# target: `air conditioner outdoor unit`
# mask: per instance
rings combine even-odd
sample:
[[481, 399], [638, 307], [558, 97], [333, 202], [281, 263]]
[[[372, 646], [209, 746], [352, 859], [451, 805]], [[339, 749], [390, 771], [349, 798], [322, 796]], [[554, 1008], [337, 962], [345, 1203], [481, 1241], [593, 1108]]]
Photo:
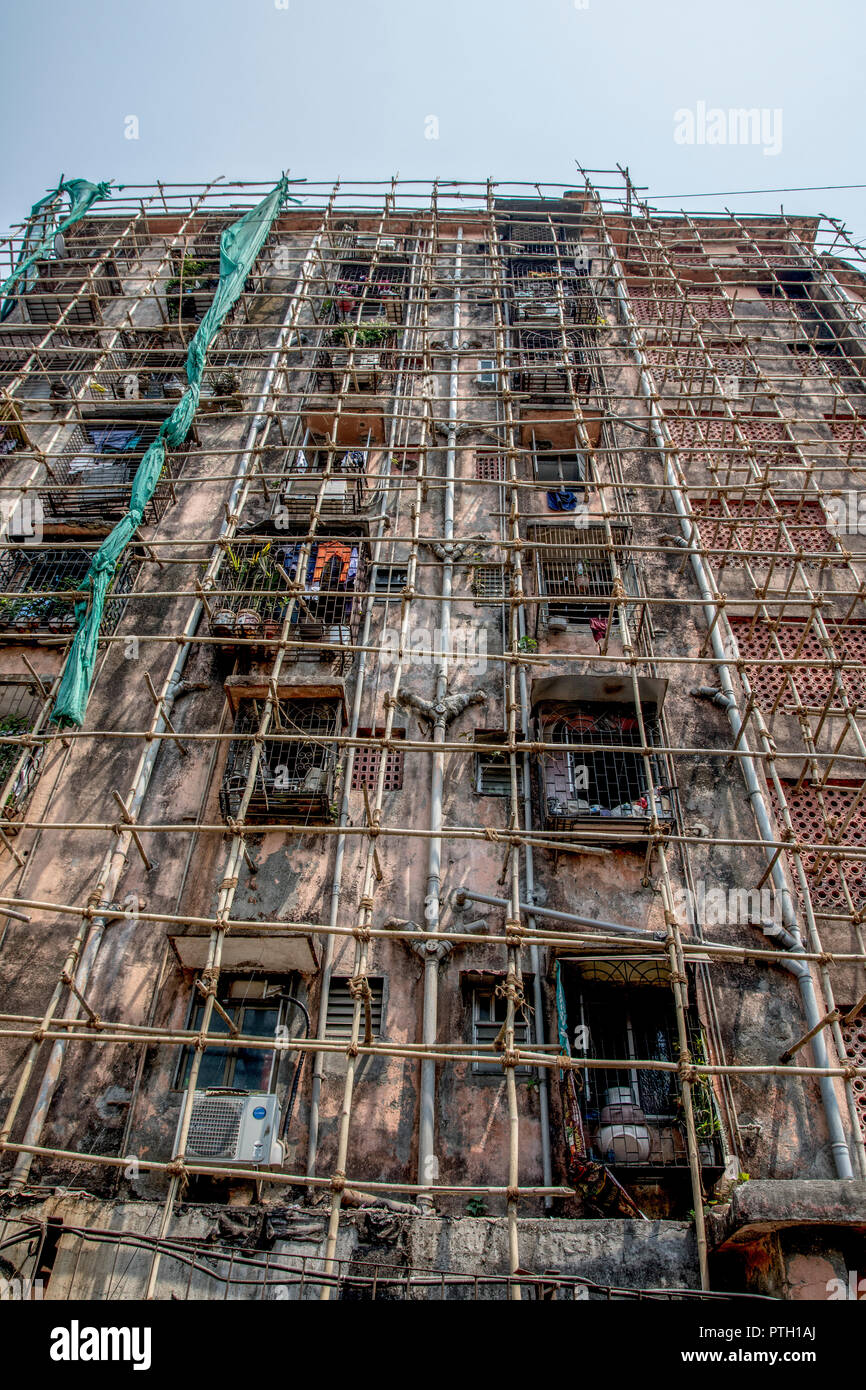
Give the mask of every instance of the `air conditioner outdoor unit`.
[[496, 386], [496, 364], [494, 359], [480, 359], [478, 364], [479, 368], [476, 379], [477, 385], [479, 390], [494, 390]]
[[[276, 1094], [254, 1094], [226, 1089], [195, 1091], [185, 1153], [189, 1159], [224, 1164], [247, 1164], [268, 1167], [281, 1167], [284, 1160], [283, 1146], [278, 1139], [279, 1112]], [[177, 1153], [180, 1128], [180, 1120], [174, 1149]]]

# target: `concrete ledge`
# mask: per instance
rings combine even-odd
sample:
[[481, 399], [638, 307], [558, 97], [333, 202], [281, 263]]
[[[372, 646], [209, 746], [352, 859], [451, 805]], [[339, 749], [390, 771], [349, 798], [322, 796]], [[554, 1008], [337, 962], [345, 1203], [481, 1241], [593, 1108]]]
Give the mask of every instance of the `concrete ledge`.
[[708, 1240], [711, 1248], [719, 1250], [739, 1244], [748, 1244], [771, 1232], [797, 1226], [818, 1226], [843, 1227], [849, 1230], [866, 1229], [866, 1182], [833, 1180], [758, 1180], [745, 1183], [735, 1189], [728, 1204], [708, 1214]]

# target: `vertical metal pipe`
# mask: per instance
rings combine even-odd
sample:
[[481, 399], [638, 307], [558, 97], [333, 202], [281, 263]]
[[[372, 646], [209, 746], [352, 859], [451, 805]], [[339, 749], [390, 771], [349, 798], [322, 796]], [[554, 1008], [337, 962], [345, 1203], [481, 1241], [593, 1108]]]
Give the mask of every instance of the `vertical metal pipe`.
[[[441, 559], [442, 567], [440, 621], [441, 650], [437, 664], [434, 700], [438, 710], [433, 732], [434, 751], [432, 755], [430, 829], [424, 920], [425, 929], [440, 932], [441, 904], [442, 803], [445, 755], [439, 746], [445, 741], [446, 725], [443, 703], [447, 694], [451, 637], [451, 601], [453, 578], [454, 497], [459, 382], [463, 227], [457, 229], [454, 269], [454, 285], [449, 384], [449, 401], [444, 498], [444, 547]], [[426, 1056], [421, 1063], [418, 1165], [418, 1182], [426, 1185], [435, 1180], [435, 1130], [436, 1062]], [[422, 1040], [427, 1045], [435, 1044], [437, 1034], [439, 951], [434, 948], [425, 955]], [[426, 1207], [432, 1206], [432, 1196], [422, 1193], [418, 1200]]]

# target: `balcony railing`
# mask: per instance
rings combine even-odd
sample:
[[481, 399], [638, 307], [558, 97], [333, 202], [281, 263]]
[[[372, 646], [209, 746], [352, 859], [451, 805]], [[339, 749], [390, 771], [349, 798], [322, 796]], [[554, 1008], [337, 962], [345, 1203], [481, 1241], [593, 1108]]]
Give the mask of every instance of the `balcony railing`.
[[593, 374], [589, 364], [590, 356], [581, 334], [574, 330], [540, 330], [520, 329], [513, 354], [515, 390], [535, 401], [567, 405], [571, 398], [571, 393], [584, 394], [589, 392], [593, 383]]
[[[124, 516], [129, 507], [133, 480], [144, 453], [157, 436], [160, 424], [153, 420], [144, 421], [75, 425], [59, 456], [48, 459], [46, 466], [48, 481], [40, 492], [46, 513], [56, 517], [83, 517], [111, 525]], [[162, 517], [174, 498], [172, 479], [179, 475], [186, 457], [185, 453], [179, 453], [171, 460], [166, 459], [160, 479], [144, 513], [144, 522], [154, 524]]]
[[347, 375], [349, 391], [377, 393], [386, 390], [392, 381], [396, 363], [395, 351], [397, 335], [384, 319], [377, 319], [368, 323], [348, 324], [330, 329], [316, 358], [316, 389], [332, 393], [340, 390]]
[[[33, 324], [53, 324], [65, 313], [65, 322], [71, 324], [101, 324], [103, 320], [100, 305], [100, 300], [121, 296], [123, 289], [116, 262], [113, 256], [104, 257], [98, 249], [82, 246], [79, 254], [71, 244], [68, 255], [56, 258], [46, 258], [37, 262], [32, 273], [25, 276], [26, 288], [17, 296], [23, 318]], [[100, 269], [89, 279], [89, 272], [101, 263]]]
[[[252, 793], [246, 812], [246, 821], [263, 825], [282, 822], [301, 825], [330, 823], [335, 792], [338, 754], [332, 741], [342, 728], [342, 704], [340, 700], [311, 698], [280, 699], [275, 707], [269, 734], [263, 741]], [[220, 810], [225, 818], [237, 818], [249, 778], [255, 745], [250, 737], [230, 740], [220, 794]], [[235, 735], [256, 735], [264, 708], [262, 699], [241, 699], [234, 727]]]
[[[314, 445], [289, 450], [284, 466], [275, 511], [290, 521], [302, 521], [308, 518], [322, 490], [320, 513], [322, 517], [341, 517], [361, 512], [367, 501], [366, 481], [368, 460], [367, 450], [359, 448], [330, 450]], [[322, 492], [323, 476], [327, 470], [328, 475]]]
[[[689, 1164], [680, 1081], [676, 1070], [631, 1066], [630, 1062], [677, 1063], [680, 1053], [676, 1016], [670, 997], [668, 966], [648, 960], [639, 965], [608, 958], [560, 965], [562, 987], [558, 995], [559, 1027], [575, 1040], [574, 1060], [610, 1060], [611, 1066], [590, 1066], [571, 1074], [576, 1085], [563, 1089], [566, 1153], [572, 1177], [578, 1177], [581, 1167], [606, 1166], [627, 1182], [651, 1178], [656, 1170], [687, 1169]], [[711, 1080], [701, 1076], [693, 1083], [692, 1100], [699, 1160], [703, 1167], [720, 1170], [724, 1164], [721, 1122]], [[697, 1012], [690, 1008], [685, 1019], [690, 1055], [699, 1064], [709, 1060]]]
[[[645, 757], [641, 749], [641, 731], [634, 704], [628, 702], [629, 682], [620, 677], [561, 677], [533, 683], [533, 708], [536, 716], [538, 739], [550, 748], [536, 758], [536, 791], [540, 826], [551, 831], [595, 835], [612, 840], [639, 839], [646, 835], [654, 816], [664, 826], [672, 823], [671, 779], [661, 754], [648, 754], [655, 794], [652, 805]], [[665, 683], [642, 678], [641, 715], [649, 747], [660, 744], [659, 707]]]
[[295, 598], [288, 640], [310, 645], [286, 649], [286, 659], [296, 660], [314, 657], [341, 665], [350, 657], [350, 649], [356, 637], [359, 606], [355, 592], [361, 589], [361, 543], [344, 538], [312, 542], [307, 548], [304, 583], [296, 590], [302, 547], [301, 541], [231, 546], [224, 554], [209, 598], [211, 632], [224, 650], [235, 650], [241, 638], [247, 651], [256, 656], [258, 639], [267, 644], [280, 636], [290, 599]]
[[[82, 585], [96, 550], [64, 547], [45, 548], [21, 546], [0, 550], [0, 636], [7, 640], [30, 640], [52, 636], [69, 636], [76, 630], [75, 603], [82, 595]], [[141, 559], [133, 555], [122, 561], [114, 577], [100, 630], [103, 635], [115, 629], [125, 608], [125, 597], [131, 590], [141, 566]]]
[[[44, 750], [44, 743], [31, 748], [12, 741], [0, 743], [0, 789], [5, 789], [2, 808], [2, 816], [6, 833], [13, 833], [9, 823], [19, 819], [36, 782]], [[0, 735], [8, 739], [19, 739], [34, 730], [45, 703], [45, 696], [35, 681], [29, 676], [0, 676]]]

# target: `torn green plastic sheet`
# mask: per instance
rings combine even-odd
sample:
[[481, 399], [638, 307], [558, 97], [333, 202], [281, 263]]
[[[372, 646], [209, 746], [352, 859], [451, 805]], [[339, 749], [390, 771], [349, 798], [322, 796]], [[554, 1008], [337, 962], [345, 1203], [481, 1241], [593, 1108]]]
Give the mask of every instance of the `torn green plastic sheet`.
[[286, 177], [255, 207], [223, 232], [220, 245], [220, 278], [214, 297], [189, 347], [186, 362], [187, 390], [142, 458], [133, 481], [128, 512], [114, 528], [95, 555], [82, 586], [88, 593], [86, 600], [76, 604], [75, 614], [78, 625], [51, 717], [56, 723], [82, 725], [93, 677], [100, 628], [105, 603], [119, 559], [141, 523], [145, 509], [154, 492], [164, 467], [166, 442], [173, 449], [182, 445], [191, 427], [198, 406], [208, 347], [217, 335], [228, 312], [242, 293], [248, 274], [288, 194]]
[[[15, 298], [8, 298], [10, 291], [17, 281], [41, 259], [53, 249], [55, 238], [79, 221], [95, 202], [110, 199], [110, 185], [106, 183], [95, 184], [81, 179], [65, 181], [61, 179], [57, 188], [33, 205], [19, 260], [11, 274], [0, 287], [0, 298], [3, 302], [0, 308], [0, 321], [5, 321], [15, 308]], [[54, 224], [54, 205], [64, 192], [70, 199], [69, 211], [55, 228]]]

